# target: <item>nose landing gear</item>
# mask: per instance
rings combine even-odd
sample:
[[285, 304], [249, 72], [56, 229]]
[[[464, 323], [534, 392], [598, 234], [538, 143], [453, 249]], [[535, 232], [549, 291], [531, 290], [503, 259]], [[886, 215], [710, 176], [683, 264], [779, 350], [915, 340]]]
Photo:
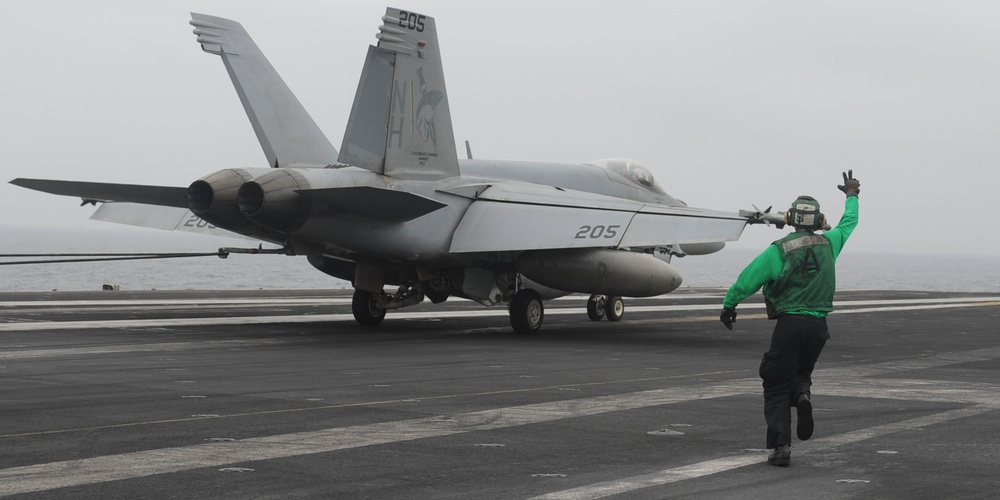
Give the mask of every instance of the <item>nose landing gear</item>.
[[590, 296], [587, 302], [587, 313], [589, 318], [594, 321], [600, 321], [604, 316], [610, 321], [620, 321], [624, 313], [624, 302], [621, 296], [608, 296], [595, 294]]

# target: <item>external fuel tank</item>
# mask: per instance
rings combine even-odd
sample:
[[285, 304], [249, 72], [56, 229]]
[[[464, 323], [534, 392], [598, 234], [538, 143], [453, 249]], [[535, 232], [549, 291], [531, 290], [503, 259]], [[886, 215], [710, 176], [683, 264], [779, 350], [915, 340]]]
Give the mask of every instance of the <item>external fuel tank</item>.
[[542, 285], [567, 292], [640, 297], [659, 295], [671, 292], [682, 284], [682, 279], [679, 273], [669, 264], [649, 254], [610, 249], [561, 249], [557, 250], [541, 250], [524, 252], [516, 260], [517, 271], [529, 279]]

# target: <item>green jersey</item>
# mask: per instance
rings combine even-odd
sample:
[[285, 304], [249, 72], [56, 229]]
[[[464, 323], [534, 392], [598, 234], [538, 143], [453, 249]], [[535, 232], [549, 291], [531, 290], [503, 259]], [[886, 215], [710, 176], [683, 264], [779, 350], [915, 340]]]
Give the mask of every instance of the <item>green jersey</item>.
[[[820, 235], [808, 233], [795, 233], [769, 246], [748, 265], [729, 289], [723, 303], [725, 308], [734, 308], [742, 301], [764, 287], [769, 317], [774, 317], [781, 314], [803, 314], [824, 317], [832, 310], [832, 296], [835, 285], [835, 274], [833, 264], [858, 222], [858, 198], [853, 196], [846, 199], [844, 213], [836, 227]], [[808, 277], [822, 269], [822, 275], [813, 280]], [[804, 240], [791, 248], [783, 243]], [[816, 238], [824, 238], [829, 244], [817, 244]], [[805, 286], [811, 280], [815, 285]], [[796, 265], [801, 272], [795, 272]]]

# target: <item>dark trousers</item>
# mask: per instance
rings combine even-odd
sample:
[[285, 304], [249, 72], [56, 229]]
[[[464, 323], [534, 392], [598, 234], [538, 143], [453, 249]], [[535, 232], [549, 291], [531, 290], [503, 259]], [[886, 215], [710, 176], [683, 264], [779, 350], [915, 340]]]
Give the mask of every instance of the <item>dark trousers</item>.
[[826, 342], [830, 337], [825, 318], [821, 318], [805, 315], [784, 315], [778, 318], [773, 332], [769, 351], [765, 353], [760, 365], [759, 372], [763, 381], [764, 411], [767, 428], [766, 442], [769, 449], [782, 445], [791, 445], [791, 409], [800, 394], [810, 394], [811, 376], [818, 358]]

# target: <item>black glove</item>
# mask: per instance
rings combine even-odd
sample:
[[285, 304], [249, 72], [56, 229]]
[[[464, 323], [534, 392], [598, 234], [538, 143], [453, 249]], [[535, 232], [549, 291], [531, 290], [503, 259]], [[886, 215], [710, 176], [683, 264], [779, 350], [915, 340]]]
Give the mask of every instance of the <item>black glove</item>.
[[860, 191], [860, 181], [853, 177], [853, 170], [849, 170], [848, 172], [842, 174], [844, 181], [844, 185], [838, 185], [837, 187], [846, 194], [847, 198], [852, 196], [857, 197]]
[[733, 324], [736, 320], [737, 314], [736, 310], [732, 308], [723, 308], [720, 317], [721, 322], [730, 330], [734, 329], [733, 328]]

